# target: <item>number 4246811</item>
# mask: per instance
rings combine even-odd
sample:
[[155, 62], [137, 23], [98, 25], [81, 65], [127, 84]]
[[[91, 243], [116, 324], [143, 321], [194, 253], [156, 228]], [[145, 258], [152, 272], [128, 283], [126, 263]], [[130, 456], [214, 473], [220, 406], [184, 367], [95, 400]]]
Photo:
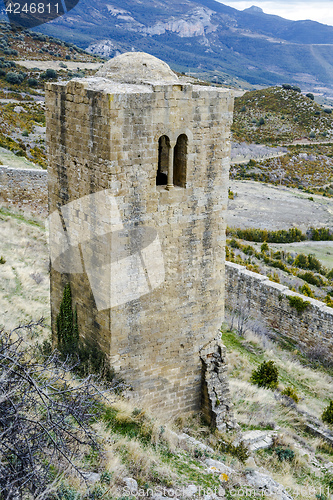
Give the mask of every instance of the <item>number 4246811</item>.
[[48, 3], [49, 4], [39, 3], [26, 3], [22, 5], [18, 3], [9, 3], [6, 8], [6, 13], [15, 14], [25, 13], [36, 14], [34, 13], [42, 14], [46, 13], [50, 14], [53, 9], [58, 15], [59, 11], [59, 3], [54, 4]]

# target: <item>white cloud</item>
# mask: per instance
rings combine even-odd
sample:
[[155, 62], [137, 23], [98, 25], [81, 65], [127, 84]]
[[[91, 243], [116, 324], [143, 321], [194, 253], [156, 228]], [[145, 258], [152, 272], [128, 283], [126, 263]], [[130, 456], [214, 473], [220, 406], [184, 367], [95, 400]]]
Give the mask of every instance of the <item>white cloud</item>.
[[320, 23], [333, 25], [333, 0], [320, 0], [315, 2], [312, 0], [278, 0], [274, 1], [268, 0], [217, 0], [221, 3], [230, 6], [239, 10], [243, 10], [254, 5], [262, 8], [265, 13], [278, 15], [287, 19], [296, 20], [302, 20], [309, 19], [320, 22]]

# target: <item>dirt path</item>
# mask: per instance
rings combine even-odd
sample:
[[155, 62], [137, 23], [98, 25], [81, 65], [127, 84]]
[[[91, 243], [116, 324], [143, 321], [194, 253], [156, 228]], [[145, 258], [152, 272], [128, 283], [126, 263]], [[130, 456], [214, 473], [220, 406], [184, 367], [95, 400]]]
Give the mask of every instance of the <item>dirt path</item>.
[[[58, 70], [71, 71], [79, 69], [96, 70], [101, 67], [102, 63], [91, 63], [72, 61], [53, 61], [31, 60], [20, 60], [16, 62], [17, 64], [31, 70], [31, 69], [36, 68], [42, 70], [51, 69]], [[67, 68], [64, 68], [60, 66], [61, 63], [66, 64]]]

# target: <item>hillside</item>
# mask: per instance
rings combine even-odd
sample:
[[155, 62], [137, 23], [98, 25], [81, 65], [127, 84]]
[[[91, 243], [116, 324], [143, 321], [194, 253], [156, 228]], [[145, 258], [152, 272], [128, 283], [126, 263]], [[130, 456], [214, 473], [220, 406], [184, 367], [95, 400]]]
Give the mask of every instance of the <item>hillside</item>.
[[[275, 488], [280, 484], [285, 490], [276, 497], [282, 500], [301, 498], [305, 500], [328, 499], [327, 492], [332, 482], [333, 446], [309, 433], [309, 423], [321, 431], [329, 429], [321, 421], [321, 414], [331, 398], [333, 381], [331, 366], [322, 367], [314, 356], [310, 361], [300, 349], [290, 344], [284, 348], [270, 338], [270, 332], [257, 322], [248, 318], [244, 324], [246, 331], [241, 335], [237, 327], [230, 330], [231, 320], [236, 326], [235, 311], [228, 311], [228, 324], [223, 326], [222, 339], [227, 347], [229, 380], [234, 409], [246, 447], [239, 445], [240, 434], [213, 432], [197, 414], [187, 418], [180, 417], [172, 423], [161, 416], [154, 416], [139, 406], [135, 407], [128, 402], [125, 394], [117, 396], [104, 387], [103, 394], [109, 399], [96, 407], [92, 429], [99, 448], [90, 450], [85, 446], [79, 447], [72, 459], [74, 464], [87, 478], [86, 482], [60, 460], [53, 464], [52, 480], [60, 470], [64, 475], [55, 485], [54, 500], [132, 499], [140, 495], [129, 489], [129, 485], [138, 489], [142, 497], [160, 498], [213, 498], [215, 490], [218, 497], [230, 500], [235, 497], [244, 500], [252, 498], [272, 498], [268, 485]], [[47, 238], [43, 222], [2, 208], [0, 215], [1, 234], [0, 245], [0, 325], [9, 329], [43, 315], [49, 325], [50, 318]], [[257, 369], [260, 362], [273, 360], [279, 371], [278, 389], [259, 388], [250, 382], [252, 370]], [[24, 331], [25, 340], [30, 346], [36, 344], [49, 346], [49, 328]], [[281, 392], [290, 387], [299, 399], [297, 403]], [[81, 383], [77, 375], [67, 376], [68, 383], [78, 387]], [[266, 448], [256, 450], [258, 435], [267, 440]], [[173, 493], [177, 489], [177, 497]]]
[[[0, 99], [0, 148], [4, 148], [41, 166], [46, 169], [45, 132], [44, 88], [45, 81], [59, 79], [70, 78], [74, 76], [83, 76], [91, 73], [90, 64], [100, 62], [100, 59], [71, 44], [43, 34], [31, 32], [19, 28], [11, 27], [8, 23], [0, 22]], [[0, 163], [6, 161], [6, 155], [0, 152]], [[27, 64], [27, 58], [32, 64]]]
[[76, 44], [92, 52], [109, 57], [121, 52], [136, 50], [144, 51], [163, 59], [176, 70], [203, 75], [218, 83], [228, 82], [230, 77], [253, 84], [269, 85], [289, 81], [303, 84], [310, 88], [317, 86], [331, 86], [333, 82], [333, 27], [310, 21], [291, 21], [251, 10], [239, 11], [212, 0], [171, 0], [166, 3], [155, 0], [95, 0], [82, 0], [70, 12], [59, 18], [38, 28], [38, 30]]
[[260, 90], [247, 92], [241, 97], [235, 98], [234, 121], [232, 128], [234, 140], [261, 143], [286, 144], [306, 138], [319, 141], [330, 139], [333, 135], [333, 119], [332, 110], [328, 108], [323, 108], [312, 99], [295, 90], [281, 87], [271, 87]]

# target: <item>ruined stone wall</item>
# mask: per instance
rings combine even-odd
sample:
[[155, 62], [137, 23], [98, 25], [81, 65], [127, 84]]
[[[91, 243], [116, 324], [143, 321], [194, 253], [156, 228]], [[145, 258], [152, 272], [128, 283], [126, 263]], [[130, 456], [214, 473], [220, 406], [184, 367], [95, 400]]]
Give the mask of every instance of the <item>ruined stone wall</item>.
[[47, 186], [47, 171], [34, 169], [19, 169], [0, 165], [0, 198], [5, 201], [13, 201], [17, 202], [32, 201], [46, 203], [48, 195]]
[[[224, 256], [228, 176], [230, 150], [229, 133], [232, 120], [233, 98], [228, 90], [187, 85], [116, 85], [100, 78], [89, 78], [62, 84], [47, 84], [47, 135], [49, 151], [49, 204], [51, 213], [68, 203], [108, 188], [115, 198], [124, 227], [150, 227], [157, 230], [163, 254], [165, 278], [162, 284], [145, 296], [98, 312], [86, 273], [72, 274], [51, 271], [51, 301], [53, 325], [58, 312], [64, 285], [70, 281], [81, 337], [94, 339], [109, 357], [111, 364], [144, 400], [149, 407], [169, 415], [200, 408], [202, 363], [199, 352], [207, 343], [218, 336], [224, 313]], [[158, 161], [158, 140], [163, 135], [168, 135], [172, 148], [182, 133], [187, 137], [186, 187], [175, 187], [168, 192], [164, 186], [155, 186]]]
[[[268, 326], [276, 330], [278, 334], [284, 335], [299, 345], [308, 349], [321, 346], [331, 351], [333, 347], [333, 309], [327, 306], [322, 302], [291, 291], [285, 286], [271, 281], [265, 276], [249, 271], [244, 267], [234, 263], [226, 262], [226, 306], [233, 309], [242, 306], [244, 310], [248, 308], [251, 315], [259, 318]], [[301, 313], [291, 306], [287, 296], [298, 296], [310, 302], [310, 306]]]

